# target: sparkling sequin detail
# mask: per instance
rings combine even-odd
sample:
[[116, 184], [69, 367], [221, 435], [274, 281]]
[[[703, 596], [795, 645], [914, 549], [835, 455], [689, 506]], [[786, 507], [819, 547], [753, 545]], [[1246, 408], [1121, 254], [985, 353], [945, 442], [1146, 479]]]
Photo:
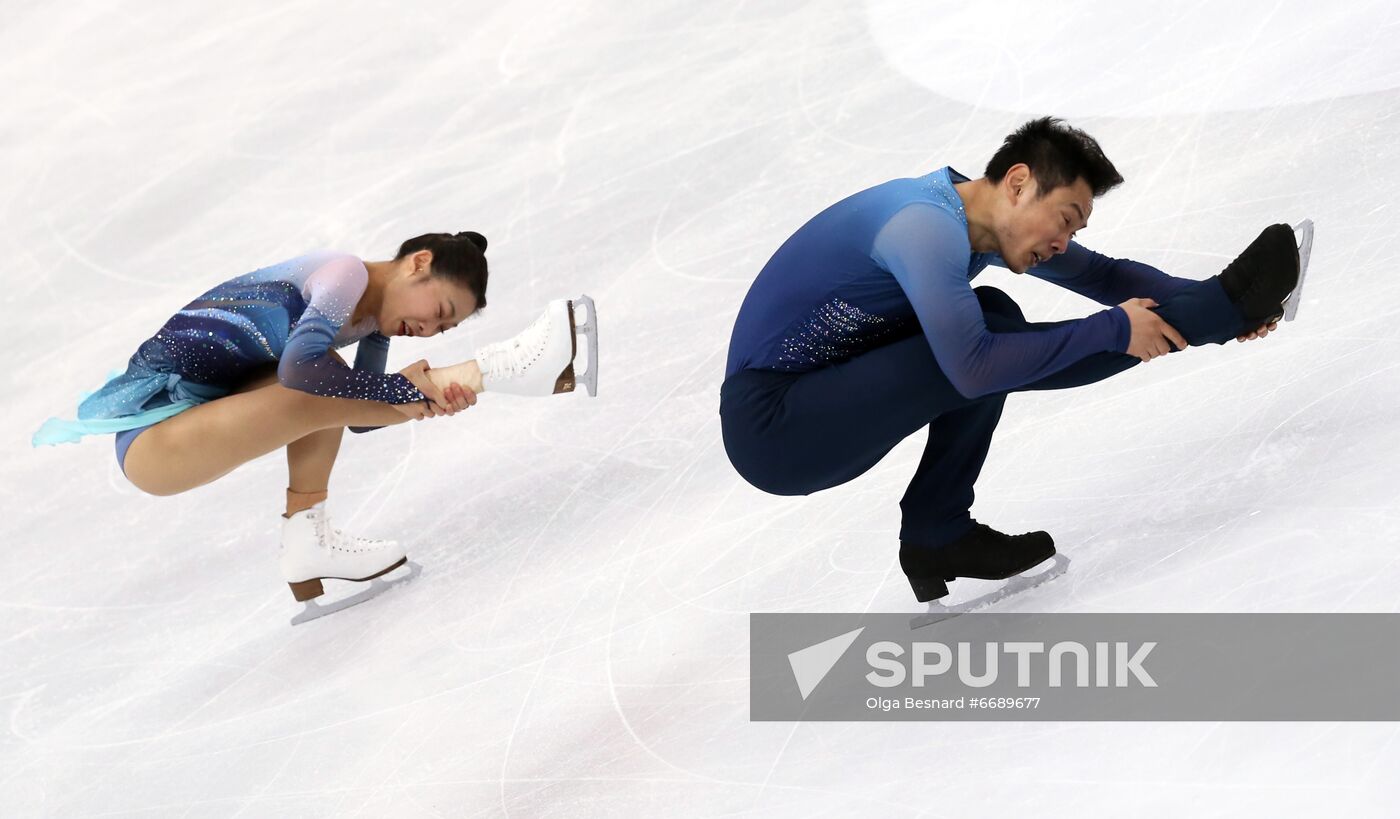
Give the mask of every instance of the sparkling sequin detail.
[[[127, 368], [81, 400], [77, 421], [50, 419], [35, 437], [36, 444], [78, 440], [81, 436], [152, 424], [195, 405], [226, 395], [241, 382], [275, 363], [283, 385], [317, 395], [372, 400], [398, 404], [424, 400], [425, 396], [403, 375], [383, 373], [389, 339], [377, 333], [372, 317], [350, 326], [348, 321], [369, 282], [363, 262], [350, 254], [318, 251], [243, 275], [215, 286], [175, 314], [129, 358]], [[365, 339], [352, 369], [329, 356], [330, 349]]]
[[803, 371], [847, 360], [868, 350], [889, 342], [910, 325], [905, 318], [893, 318], [872, 314], [836, 297], [815, 308], [806, 316], [793, 324], [785, 338], [781, 341], [776, 367], [784, 370]]

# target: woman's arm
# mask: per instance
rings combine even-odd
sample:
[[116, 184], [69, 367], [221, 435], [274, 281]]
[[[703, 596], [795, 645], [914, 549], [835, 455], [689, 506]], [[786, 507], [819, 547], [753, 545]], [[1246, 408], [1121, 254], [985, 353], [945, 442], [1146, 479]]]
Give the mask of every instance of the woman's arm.
[[278, 365], [279, 380], [285, 386], [321, 396], [351, 398], [401, 404], [426, 400], [426, 396], [401, 374], [386, 374], [380, 371], [347, 367], [329, 353], [338, 330], [348, 319], [368, 284], [368, 271], [357, 257], [345, 255], [327, 261], [309, 276], [306, 282], [307, 305], [292, 329]]

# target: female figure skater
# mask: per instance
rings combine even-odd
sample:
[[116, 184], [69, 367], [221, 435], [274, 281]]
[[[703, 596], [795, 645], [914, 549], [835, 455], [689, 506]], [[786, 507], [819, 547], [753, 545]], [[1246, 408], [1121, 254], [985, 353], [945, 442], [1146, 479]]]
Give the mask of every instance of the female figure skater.
[[[902, 500], [901, 564], [919, 601], [941, 599], [954, 578], [1008, 579], [1056, 555], [1052, 537], [1043, 531], [1011, 536], [972, 519], [973, 489], [1009, 392], [1067, 388], [1096, 382], [1162, 355], [1194, 345], [1264, 337], [1295, 310], [1306, 257], [1288, 224], [1271, 225], [1220, 275], [1201, 281], [1178, 278], [1140, 262], [1103, 256], [1071, 241], [1091, 215], [1094, 200], [1124, 181], [1090, 136], [1048, 117], [1031, 121], [1007, 138], [978, 180], [946, 166], [919, 178], [891, 180], [836, 202], [789, 237], [758, 275], [741, 306], [732, 334], [720, 408], [725, 449], [737, 471], [756, 488], [775, 494], [808, 494], [844, 483], [868, 471], [903, 439], [926, 428], [925, 452]], [[999, 289], [970, 283], [989, 264], [1041, 278], [1097, 301], [1107, 308], [1080, 320], [1028, 322], [1017, 304]], [[1310, 249], [1311, 222], [1298, 229]]]
[[[492, 391], [537, 396], [573, 391], [577, 331], [588, 335], [591, 358], [580, 380], [596, 395], [596, 325], [592, 302], [586, 295], [577, 300], [587, 307], [587, 324], [576, 325], [572, 300], [551, 301], [544, 314], [516, 337], [480, 348], [474, 360], [434, 369], [423, 359], [392, 375], [384, 372], [390, 336], [430, 336], [456, 326], [486, 304], [486, 239], [477, 232], [426, 234], [404, 242], [393, 260], [364, 262], [350, 253], [317, 250], [218, 284], [177, 313], [129, 359], [127, 370], [81, 401], [76, 422], [50, 418], [32, 438], [35, 445], [79, 440], [82, 435], [116, 432], [116, 459], [129, 481], [152, 495], [174, 495], [214, 481], [240, 465], [284, 446], [290, 471], [282, 530], [281, 569], [298, 602], [322, 595], [322, 579], [370, 580], [405, 563], [405, 551], [395, 542], [354, 537], [330, 526], [324, 507], [330, 476], [345, 427], [357, 433], [423, 418], [454, 414], [475, 404], [479, 393]], [[333, 350], [359, 341], [353, 369]]]

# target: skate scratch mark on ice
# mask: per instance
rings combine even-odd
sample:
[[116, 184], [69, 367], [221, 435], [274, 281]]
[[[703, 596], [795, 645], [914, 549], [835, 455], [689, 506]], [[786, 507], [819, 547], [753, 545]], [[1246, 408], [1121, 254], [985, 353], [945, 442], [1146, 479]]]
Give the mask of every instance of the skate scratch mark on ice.
[[[212, 652], [219, 651], [233, 639], [232, 635], [249, 631], [246, 624], [255, 617], [259, 620], [273, 598], [268, 594], [262, 604], [254, 607], [241, 618], [229, 623], [224, 632], [205, 642], [206, 650], [196, 659], [185, 662], [152, 680], [140, 689], [127, 696], [114, 699], [104, 706], [85, 713], [85, 721], [92, 722], [133, 701], [151, 697], [164, 690], [168, 680], [185, 666], [202, 666], [241, 669], [243, 672], [195, 708], [157, 734], [136, 741], [159, 741], [168, 738], [216, 700], [281, 655], [285, 649], [267, 653], [250, 667], [211, 662], [208, 657]], [[115, 776], [126, 770], [137, 756], [142, 753], [141, 748], [135, 748], [122, 760], [122, 765], [113, 765], [107, 771], [107, 776], [95, 777], [80, 793], [99, 791]], [[138, 665], [149, 666], [153, 663], [147, 662]], [[190, 730], [202, 730], [198, 727]]]
[[[670, 769], [705, 781], [718, 782], [727, 781], [708, 775], [683, 769], [664, 757], [637, 733], [620, 702], [618, 695], [619, 684], [615, 675], [615, 663], [613, 652], [620, 606], [625, 584], [619, 582], [610, 617], [610, 629], [607, 635], [605, 658], [608, 680], [608, 690], [613, 708], [621, 724], [638, 748], [656, 761]], [[656, 612], [633, 626], [653, 620], [680, 607], [689, 605], [689, 601], [679, 600], [673, 605]], [[707, 595], [743, 580], [746, 576], [734, 578], [704, 592], [701, 596]], [[693, 376], [703, 367], [718, 356], [719, 350], [705, 357], [688, 375]], [[652, 412], [682, 384], [689, 380], [684, 378], [677, 381], [675, 386], [652, 407]], [[630, 573], [639, 553], [634, 550], [626, 572]], [[778, 556], [761, 566], [774, 565], [783, 562], [784, 556]], [[713, 443], [704, 451], [713, 451]]]
[[[757, 528], [737, 527], [739, 534], [725, 539], [728, 545], [711, 553], [709, 559], [697, 566], [696, 576], [703, 576], [717, 566], [723, 565], [737, 551], [752, 551], [754, 542], [779, 530], [772, 525], [790, 518], [802, 518], [800, 511], [763, 510], [738, 520], [745, 520], [758, 517]], [[772, 552], [775, 559], [761, 566], [775, 565], [792, 559], [799, 548]], [[679, 604], [697, 606], [699, 598], [682, 598], [667, 589], [668, 596]], [[643, 583], [649, 583], [668, 566], [656, 566], [639, 580]], [[700, 533], [692, 532], [684, 537], [682, 542], [687, 545], [704, 538], [709, 532]], [[711, 608], [699, 606], [700, 610], [721, 614], [732, 613], [730, 609]], [[743, 579], [757, 573], [757, 566], [754, 570], [735, 580]]]
[[[529, 564], [529, 559], [542, 537], [548, 532], [560, 513], [573, 499], [580, 492], [583, 481], [573, 481], [569, 492], [555, 504], [547, 517], [536, 527], [533, 535], [520, 554], [501, 592], [499, 600], [508, 601], [517, 580]], [[492, 618], [487, 628], [488, 633], [494, 633], [498, 625], [503, 611], [506, 607], [505, 601], [493, 607]], [[599, 471], [599, 465], [611, 452], [616, 450], [620, 444], [614, 443], [611, 448], [592, 464], [585, 474], [591, 475]], [[625, 440], [640, 424], [640, 420], [620, 439]]]
[[[727, 545], [720, 549], [709, 549], [710, 559], [699, 565], [695, 575], [703, 575], [715, 566], [723, 564], [735, 551], [750, 549], [754, 539], [777, 532], [805, 533], [813, 531], [831, 534], [837, 525], [823, 525], [823, 521], [848, 517], [841, 513], [856, 499], [850, 499], [840, 504], [831, 503], [828, 499], [784, 497], [781, 501], [771, 506], [766, 504], [747, 515], [727, 518], [718, 528], [735, 530], [743, 533], [737, 537], [722, 537]], [[668, 552], [685, 553], [677, 546], [687, 546], [696, 541], [703, 541], [712, 531], [693, 528], [677, 540], [667, 539], [665, 548]], [[772, 564], [786, 563], [807, 547], [798, 546], [782, 552], [773, 552]], [[711, 453], [719, 451], [719, 446], [713, 443], [691, 458], [691, 465], [700, 460], [707, 460]], [[658, 562], [640, 581], [649, 582], [668, 567]], [[737, 489], [749, 485], [736, 477], [731, 482], [729, 496]], [[790, 529], [778, 526], [791, 519], [800, 524]], [[705, 609], [715, 613], [731, 613], [726, 609]], [[813, 507], [824, 514], [813, 519]], [[751, 521], [756, 521], [757, 527], [746, 525]], [[717, 419], [706, 426], [718, 425]], [[712, 443], [719, 436], [710, 436]]]
[[[143, 738], [133, 742], [158, 741], [183, 732], [177, 731], [216, 700], [278, 657], [283, 651], [270, 652], [250, 667], [211, 662], [208, 658], [211, 653], [220, 650], [232, 640], [234, 635], [247, 632], [247, 623], [255, 618], [259, 621], [263, 620], [262, 614], [274, 599], [281, 601], [282, 594], [265, 596], [262, 603], [247, 611], [242, 618], [229, 622], [222, 633], [205, 642], [206, 649], [199, 657], [180, 666], [207, 666], [239, 669], [244, 671], [194, 709], [156, 735]], [[113, 700], [103, 707], [89, 713], [85, 716], [90, 722], [135, 700], [149, 697], [164, 688], [167, 680], [182, 668], [173, 668], [167, 673], [161, 675], [130, 695]], [[111, 766], [107, 771], [114, 776], [126, 769], [141, 750], [133, 747], [132, 753], [124, 758], [121, 766]], [[98, 777], [78, 792], [85, 793], [101, 789], [110, 777]], [[119, 745], [127, 743], [110, 743], [110, 745]], [[196, 727], [195, 732], [204, 727]]]
[[[579, 646], [603, 641], [604, 637], [596, 637], [530, 661], [505, 668], [497, 672], [427, 694], [412, 700], [400, 700], [389, 706], [312, 726], [234, 745], [223, 745], [217, 748], [162, 757], [162, 761], [177, 761], [199, 759], [280, 743], [290, 739], [306, 737], [377, 719], [386, 715], [456, 694], [465, 690], [577, 650]], [[297, 699], [248, 710], [227, 718], [180, 730], [169, 730], [143, 737], [107, 742], [69, 743], [62, 747], [66, 750], [94, 750], [139, 745], [222, 728], [231, 724], [242, 724], [255, 717], [274, 715], [284, 718], [288, 715], [306, 715], [306, 706], [324, 699], [324, 692], [317, 690]]]
[[[1135, 231], [1163, 223], [1173, 226], [1179, 225], [1184, 217], [1218, 213], [1222, 211], [1235, 213], [1240, 206], [1260, 204], [1277, 201], [1295, 201], [1299, 196], [1299, 192], [1292, 191], [1288, 193], [1252, 198], [1238, 199], [1202, 207], [1182, 210], [1173, 210], [1169, 215], [1129, 222], [1121, 218], [1099, 236], [1106, 236], [1113, 232], [1124, 232]], [[1177, 246], [1161, 249], [1169, 252], [1223, 258], [1227, 256], [1223, 253], [1215, 253], [1199, 252]], [[1117, 252], [1129, 252], [1117, 248]], [[1316, 194], [1324, 191], [1311, 191]]]
[[1149, 575], [1151, 569], [1167, 562], [1177, 555], [1189, 550], [1221, 531], [1238, 523], [1243, 516], [1218, 525], [1187, 540], [1180, 547], [1169, 551], [1152, 561], [1137, 567], [1134, 574], [1143, 578], [1138, 582], [1125, 586], [1120, 584], [1103, 594], [1099, 595], [1100, 600], [1113, 600], [1145, 587], [1158, 585], [1160, 578]]
[[1400, 367], [1400, 361], [1353, 379], [1314, 398], [1294, 411], [1265, 435], [1259, 442], [1251, 453], [1251, 458], [1280, 430], [1300, 414], [1334, 395], [1382, 373]]
[[[618, 593], [614, 598], [606, 642], [605, 663], [608, 673], [608, 690], [615, 711], [623, 726], [639, 747], [659, 762], [680, 773], [690, 773], [674, 765], [651, 749], [636, 733], [626, 716], [617, 697], [617, 688], [613, 673], [612, 644], [618, 625], [618, 609], [626, 575], [631, 569], [638, 553], [634, 550], [622, 580], [617, 583]], [[657, 397], [645, 413], [638, 417], [626, 431], [614, 438], [615, 442], [593, 466], [589, 474], [598, 472], [602, 462], [609, 458], [672, 396], [719, 356], [719, 350], [713, 350], [692, 368], [686, 377], [675, 380], [667, 392]], [[523, 696], [508, 738], [502, 760], [500, 796], [502, 811], [509, 811], [505, 783], [515, 737], [526, 708], [542, 674], [544, 663], [539, 663]], [[563, 501], [558, 504], [543, 528], [547, 529], [562, 508], [566, 506], [579, 491], [584, 482], [578, 480]], [[627, 541], [646, 518], [639, 516], [629, 531], [618, 540], [619, 546]], [[550, 651], [554, 651], [567, 620], [560, 618], [560, 626], [551, 642]], [[586, 598], [587, 594], [577, 594], [573, 608], [569, 613], [570, 619]], [[649, 507], [653, 513], [661, 498], [659, 494]], [[519, 567], [511, 577], [511, 583], [519, 572]]]
[[[360, 524], [361, 514], [368, 504], [357, 505], [349, 515], [345, 526], [349, 528], [355, 526], [372, 524], [388, 505], [409, 473], [408, 466], [416, 449], [417, 437], [414, 422], [410, 421], [397, 426], [408, 426], [408, 441], [401, 449], [400, 456], [393, 467], [387, 474], [383, 474], [373, 485], [370, 498], [379, 498], [373, 512]], [[411, 518], [407, 523], [412, 523]]]
[[239, 797], [242, 801], [237, 811], [230, 815], [229, 819], [236, 819], [255, 803], [262, 801], [267, 798], [267, 794], [273, 783], [280, 779], [291, 763], [295, 759], [303, 744], [303, 738], [298, 737], [291, 748], [284, 752], [283, 762], [271, 776], [267, 777], [266, 781], [256, 794], [246, 797]]
[[[754, 275], [746, 271], [739, 275], [730, 277], [713, 275], [701, 275], [688, 273], [667, 262], [662, 253], [661, 246], [664, 241], [681, 232], [691, 224], [708, 215], [715, 210], [723, 210], [733, 202], [751, 194], [753, 186], [736, 191], [718, 202], [696, 210], [671, 229], [664, 238], [660, 234], [660, 229], [674, 200], [669, 200], [663, 205], [652, 223], [649, 258], [665, 272], [677, 278], [706, 283], [750, 283]], [[687, 256], [687, 264], [698, 267], [704, 258], [695, 256]], [[733, 246], [726, 244], [723, 249], [712, 256], [729, 255], [733, 250]]]
[[[171, 601], [144, 604], [100, 605], [87, 606], [25, 603], [19, 603], [4, 601], [0, 601], [0, 608], [5, 608], [32, 611], [57, 612], [91, 612], [124, 611], [165, 608], [173, 605]], [[187, 601], [194, 596], [190, 595], [183, 599]], [[97, 638], [94, 642], [98, 641], [105, 638]]]
[[[617, 712], [624, 726], [640, 748], [663, 764], [675, 770], [684, 770], [677, 768], [674, 764], [663, 758], [637, 735], [623, 713], [620, 704], [617, 700], [616, 689], [623, 686], [619, 685], [613, 677], [614, 664], [611, 655], [613, 640], [618, 631], [615, 627], [607, 636], [608, 644], [608, 658], [606, 666], [609, 672], [609, 689]], [[760, 570], [788, 563], [791, 557], [788, 553], [774, 555], [772, 559], [755, 567], [753, 572], [730, 580], [704, 592], [700, 596], [705, 596], [742, 581], [752, 574]], [[629, 627], [639, 626], [683, 606], [694, 606], [694, 599], [689, 600], [678, 600], [674, 605], [658, 611], [640, 621], [632, 623]], [[702, 777], [711, 781], [721, 781], [709, 776], [690, 771], [691, 776]], [[726, 781], [726, 784], [752, 786], [748, 783]], [[617, 603], [614, 607], [613, 621], [615, 626]], [[716, 449], [712, 443], [710, 449]], [[634, 553], [633, 560], [638, 556]]]
[[[1376, 769], [1383, 761], [1391, 767], [1387, 769], [1393, 772], [1394, 760], [1387, 758], [1386, 752], [1391, 748], [1400, 732], [1400, 727], [1394, 727], [1387, 738], [1376, 751], [1370, 754], [1372, 758], [1370, 763], [1366, 767], [1361, 778], [1363, 782], [1370, 783], [1374, 782]], [[1393, 782], [1393, 775], [1387, 775], [1386, 782]], [[1374, 792], [1381, 792], [1379, 786], [1383, 783], [1375, 782], [1378, 787]]]
[[[1063, 416], [1072, 414], [1078, 415], [1087, 408], [1122, 400], [1137, 393], [1166, 386], [1183, 379], [1191, 378], [1200, 372], [1227, 366], [1234, 366], [1233, 362], [1226, 361], [1176, 376], [1144, 385], [1119, 394], [1090, 402], [1081, 403], [1071, 408], [1041, 417], [1035, 421], [1018, 425], [1009, 431], [1012, 437], [1024, 432], [1033, 432]], [[1321, 362], [1314, 368], [1300, 372], [1294, 371], [1292, 378], [1262, 393], [1262, 398], [1275, 395], [1314, 372], [1331, 371], [1335, 369], [1338, 362], [1353, 356], [1364, 356], [1368, 349], [1353, 349], [1333, 359]], [[1209, 448], [1197, 454], [1195, 461], [1200, 461], [1200, 455], [1207, 454], [1228, 441], [1248, 419], [1244, 413], [1237, 413], [1225, 434], [1214, 436]], [[1176, 477], [1181, 477], [1192, 464], [1186, 463]], [[1261, 351], [1251, 356], [1266, 355], [1270, 352]], [[1004, 468], [999, 466], [994, 474], [1000, 475]], [[1138, 493], [1127, 497], [1134, 497], [1149, 493]]]
[[[838, 48], [827, 44], [820, 44], [814, 48], [812, 41], [812, 27], [823, 20], [812, 20], [803, 31], [803, 47], [796, 49], [796, 68], [794, 72], [797, 88], [795, 107], [808, 128], [804, 138], [817, 136], [834, 143], [866, 153], [914, 155], [920, 152], [915, 149], [897, 149], [885, 144], [873, 144], [859, 143], [836, 135], [826, 126], [831, 117], [815, 117], [812, 110], [816, 105], [865, 94], [871, 89], [880, 87], [885, 83], [877, 76], [860, 84], [847, 80], [838, 95], [833, 96], [830, 84], [824, 87], [819, 101], [813, 102], [807, 89], [810, 55], [814, 53], [820, 54], [823, 65], [829, 64], [834, 52], [839, 52]], [[864, 48], [865, 44], [856, 41], [857, 45], [844, 47], [848, 49]], [[880, 129], [865, 129], [872, 132]]]
[[[421, 748], [430, 740], [434, 738], [434, 731], [425, 730], [420, 732], [418, 741], [407, 751], [393, 753], [398, 762], [394, 767], [384, 778], [380, 785], [375, 787], [374, 793], [379, 793], [390, 780], [398, 781], [400, 772], [404, 766], [414, 761]], [[474, 706], [470, 699], [463, 699], [453, 710], [454, 716]], [[428, 813], [427, 806], [421, 806], [421, 813]], [[406, 717], [401, 725], [406, 725], [410, 717]], [[448, 724], [445, 720], [441, 720], [439, 724]], [[411, 793], [407, 794], [412, 798]], [[493, 778], [492, 783], [496, 782]]]
[[30, 735], [20, 729], [19, 724], [20, 715], [28, 707], [33, 696], [44, 690], [47, 684], [41, 684], [23, 691], [0, 696], [0, 702], [9, 699], [14, 701], [10, 709], [8, 724], [10, 733], [19, 739], [31, 744], [37, 741], [37, 738]]
[[1361, 591], [1379, 582], [1386, 583], [1388, 588], [1395, 575], [1386, 571], [1400, 562], [1400, 553], [1385, 561], [1378, 570], [1369, 573], [1358, 583], [1353, 586], [1351, 592], [1344, 597], [1339, 604], [1328, 605], [1330, 609], [1336, 611], [1344, 610], [1349, 603], [1359, 595]]
[[[261, 604], [249, 608], [241, 618], [237, 618], [228, 624], [223, 633], [211, 639], [206, 643], [207, 649], [196, 662], [203, 664], [210, 664], [206, 658], [211, 653], [222, 648], [234, 639], [236, 635], [250, 633], [263, 619], [264, 613], [274, 608], [274, 599], [278, 608], [286, 595], [279, 590], [279, 593], [265, 595]], [[205, 699], [199, 706], [188, 712], [168, 727], [174, 729], [184, 725], [250, 676], [262, 670], [274, 658], [287, 650], [283, 648], [275, 652], [270, 652], [251, 666], [244, 668], [242, 673]]]
[[[776, 525], [790, 519], [802, 520], [809, 514], [808, 505], [786, 507], [782, 505], [772, 508], [762, 507], [746, 515], [728, 518], [717, 527], [722, 530], [729, 529], [739, 532], [738, 536], [722, 538], [728, 545], [721, 549], [709, 551], [710, 559], [697, 567], [696, 575], [702, 575], [712, 568], [725, 562], [727, 557], [742, 549], [750, 549], [753, 539], [780, 531], [802, 532], [806, 527], [784, 529]], [[683, 547], [699, 541], [703, 543], [708, 535], [712, 534], [713, 528], [700, 529], [693, 527], [677, 539], [667, 539], [663, 546], [643, 548], [642, 555], [662, 549], [667, 554], [684, 552]], [[650, 571], [639, 579], [639, 583], [648, 583], [669, 567], [658, 562]], [[793, 552], [789, 550], [780, 553], [774, 552], [774, 559], [768, 565], [779, 564], [791, 559]], [[730, 497], [736, 489], [749, 486], [736, 479], [725, 497]], [[672, 594], [671, 598], [681, 604], [694, 605], [697, 598], [681, 599]], [[728, 609], [704, 608], [700, 610], [716, 613], [731, 613]], [[708, 448], [697, 455], [691, 461], [702, 459], [713, 450]], [[722, 510], [717, 506], [710, 516]], [[749, 525], [752, 521], [757, 527]], [[636, 558], [629, 558], [630, 563]]]
[[[353, 815], [360, 815], [370, 808], [370, 800], [382, 791], [385, 784], [394, 778], [399, 767], [403, 764], [402, 757], [399, 757], [400, 761], [399, 765], [385, 775], [378, 784], [364, 788], [367, 792], [362, 794], [363, 798], [359, 807]], [[406, 717], [401, 720], [396, 728], [386, 736], [374, 754], [359, 757], [371, 762], [383, 756], [386, 752], [393, 753], [389, 749], [390, 745], [409, 725], [412, 717]], [[330, 815], [337, 816], [344, 816], [346, 810], [343, 806], [352, 793], [347, 791], [340, 797]]]
[[[353, 718], [234, 746], [227, 746], [178, 755], [162, 757], [162, 761], [185, 761], [221, 755], [233, 750], [242, 750], [282, 742], [290, 738], [303, 738], [322, 731], [338, 729], [365, 719], [372, 719], [397, 710], [408, 708], [482, 684], [556, 658], [577, 652], [579, 648], [604, 642], [610, 636], [600, 635], [573, 643], [557, 651], [503, 669], [495, 673], [412, 700]], [[317, 691], [300, 698], [241, 713], [237, 716], [178, 732], [167, 731], [158, 736], [112, 743], [73, 745], [67, 747], [104, 748], [156, 740], [177, 734], [186, 734], [261, 717], [290, 713], [305, 713], [304, 703], [315, 701], [324, 695]], [[641, 626], [655, 618], [638, 621], [627, 628]], [[268, 718], [267, 723], [275, 724], [278, 720]]]

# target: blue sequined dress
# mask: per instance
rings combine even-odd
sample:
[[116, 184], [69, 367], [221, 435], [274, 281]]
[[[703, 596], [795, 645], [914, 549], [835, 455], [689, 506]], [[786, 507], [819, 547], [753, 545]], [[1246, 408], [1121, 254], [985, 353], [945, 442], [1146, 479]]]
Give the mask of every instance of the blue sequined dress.
[[[318, 395], [363, 399], [397, 404], [425, 400], [425, 396], [401, 373], [385, 374], [389, 339], [378, 332], [373, 315], [351, 325], [347, 324], [368, 283], [368, 270], [358, 257], [337, 251], [319, 250], [262, 268], [217, 285], [176, 313], [130, 357], [127, 368], [81, 399], [76, 420], [49, 418], [33, 436], [33, 445], [75, 442], [85, 435], [119, 432], [153, 424], [199, 404], [224, 396], [256, 371], [276, 362], [279, 379], [283, 385]], [[359, 341], [354, 368], [343, 365], [329, 351]]]

